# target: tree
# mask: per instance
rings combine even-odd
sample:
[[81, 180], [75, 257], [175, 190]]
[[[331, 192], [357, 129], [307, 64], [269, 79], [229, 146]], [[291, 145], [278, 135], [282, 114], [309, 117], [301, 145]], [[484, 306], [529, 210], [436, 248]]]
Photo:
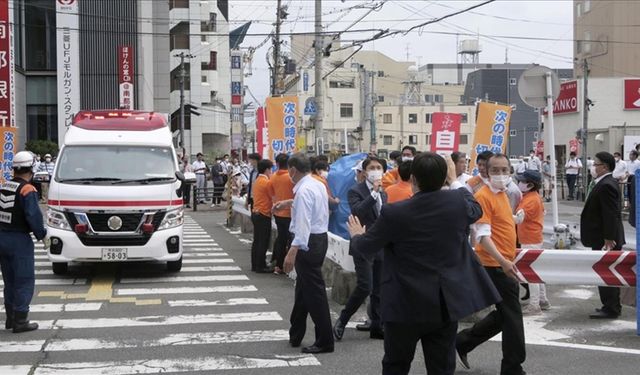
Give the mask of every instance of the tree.
[[41, 155], [42, 157], [46, 154], [50, 154], [53, 156], [57, 155], [59, 150], [57, 143], [47, 140], [31, 140], [26, 143], [25, 147], [27, 151], [30, 151], [37, 155]]

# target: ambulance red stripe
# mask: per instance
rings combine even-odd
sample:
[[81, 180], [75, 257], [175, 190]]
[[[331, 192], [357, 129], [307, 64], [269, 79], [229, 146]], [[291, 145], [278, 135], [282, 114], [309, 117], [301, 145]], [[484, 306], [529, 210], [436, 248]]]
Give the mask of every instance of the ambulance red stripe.
[[182, 205], [184, 200], [180, 199], [178, 200], [158, 200], [136, 201], [91, 201], [69, 200], [48, 200], [48, 205], [55, 206], [70, 206], [93, 207], [135, 207], [158, 206], [167, 206]]

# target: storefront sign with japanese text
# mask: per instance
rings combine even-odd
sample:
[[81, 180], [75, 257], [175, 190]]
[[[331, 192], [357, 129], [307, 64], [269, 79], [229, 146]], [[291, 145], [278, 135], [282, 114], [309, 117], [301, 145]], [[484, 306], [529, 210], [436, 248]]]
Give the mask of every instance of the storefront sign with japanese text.
[[[561, 114], [570, 113], [574, 113], [578, 112], [578, 86], [577, 81], [568, 81], [570, 82], [565, 82], [560, 85], [560, 92], [557, 99], [555, 100], [553, 109], [554, 115]], [[546, 108], [543, 113], [546, 117], [547, 113]]]
[[80, 70], [79, 59], [79, 0], [58, 0], [56, 3], [56, 18], [57, 32], [56, 51], [57, 59], [58, 113], [58, 132], [60, 141], [62, 141], [67, 128], [71, 125], [74, 116], [80, 109], [80, 89], [79, 74]]
[[134, 51], [132, 46], [118, 46], [119, 82], [119, 104], [121, 109], [134, 110], [134, 77], [135, 73], [134, 66]]

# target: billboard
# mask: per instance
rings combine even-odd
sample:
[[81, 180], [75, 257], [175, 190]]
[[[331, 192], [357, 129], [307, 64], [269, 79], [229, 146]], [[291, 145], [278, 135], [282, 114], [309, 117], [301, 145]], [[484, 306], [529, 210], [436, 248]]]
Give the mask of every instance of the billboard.
[[640, 79], [624, 79], [624, 110], [640, 110]]
[[[577, 81], [569, 81], [560, 84], [560, 91], [558, 97], [554, 102], [554, 115], [559, 114], [574, 113], [578, 113], [578, 86]], [[547, 112], [546, 109], [542, 112], [546, 116]]]
[[79, 51], [79, 8], [78, 4], [80, 0], [56, 0], [56, 11], [57, 39], [56, 44], [57, 66], [58, 80], [57, 78], [58, 108], [58, 129], [59, 139], [62, 140], [67, 128], [71, 125], [74, 115], [80, 110]]
[[442, 155], [451, 153], [457, 151], [459, 147], [460, 129], [462, 115], [457, 113], [448, 113], [436, 112], [432, 114], [431, 151]]
[[11, 180], [12, 174], [12, 166], [13, 158], [17, 150], [17, 134], [15, 123], [14, 77], [13, 42], [10, 24], [9, 0], [0, 0], [0, 143], [1, 149], [0, 162], [1, 169], [0, 182]]
[[118, 57], [119, 79], [119, 103], [120, 109], [124, 109], [133, 110], [135, 101], [134, 100], [134, 51], [132, 46], [118, 46]]
[[474, 139], [474, 146], [471, 151], [470, 169], [473, 175], [477, 175], [478, 171], [475, 163], [477, 155], [485, 151], [491, 151], [495, 153], [505, 153], [512, 109], [510, 106], [483, 102], [477, 104], [477, 118]]

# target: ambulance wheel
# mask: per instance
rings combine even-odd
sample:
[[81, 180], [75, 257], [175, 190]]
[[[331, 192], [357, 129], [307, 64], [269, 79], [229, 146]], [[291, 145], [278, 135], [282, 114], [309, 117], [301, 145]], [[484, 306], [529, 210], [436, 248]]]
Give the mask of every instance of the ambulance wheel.
[[53, 273], [57, 275], [63, 275], [67, 273], [68, 267], [68, 263], [52, 263], [52, 265]]
[[179, 260], [175, 261], [171, 261], [167, 262], [167, 270], [171, 272], [177, 272], [181, 270], [182, 266], [182, 256]]

